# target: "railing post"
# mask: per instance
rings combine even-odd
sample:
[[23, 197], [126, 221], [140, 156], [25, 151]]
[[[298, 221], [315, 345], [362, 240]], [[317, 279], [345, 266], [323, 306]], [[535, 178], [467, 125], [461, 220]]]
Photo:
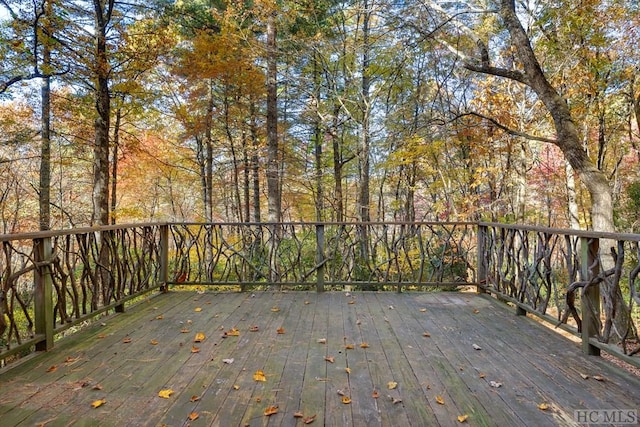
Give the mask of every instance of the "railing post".
[[[600, 349], [590, 344], [589, 339], [598, 335], [599, 326], [600, 304], [600, 298], [599, 285], [596, 284], [587, 286], [581, 296], [582, 328], [581, 334], [582, 340], [582, 350], [584, 354], [591, 355], [600, 355]], [[581, 271], [581, 279], [587, 283], [600, 273], [600, 265], [598, 261], [599, 245], [599, 239], [595, 238], [588, 238], [580, 237]]]
[[316, 289], [317, 292], [324, 292], [325, 270], [325, 243], [324, 224], [318, 223], [316, 225], [317, 252], [316, 255], [317, 270], [316, 272], [317, 276]]
[[50, 265], [52, 254], [52, 248], [51, 237], [33, 239], [34, 262], [35, 264], [34, 283], [35, 289], [34, 302], [35, 333], [38, 335], [43, 335], [44, 339], [36, 344], [36, 351], [45, 351], [49, 350], [53, 347], [54, 335], [53, 300], [53, 288]]
[[159, 227], [160, 239], [159, 243], [160, 249], [159, 272], [159, 278], [161, 285], [160, 290], [163, 292], [168, 292], [168, 283], [169, 255], [169, 250], [168, 246], [169, 242], [169, 224], [161, 224]]
[[487, 255], [485, 245], [487, 233], [487, 226], [482, 225], [478, 224], [477, 229], [477, 266], [476, 289], [477, 293], [487, 293], [483, 285], [486, 286], [487, 282], [487, 273], [485, 260]]

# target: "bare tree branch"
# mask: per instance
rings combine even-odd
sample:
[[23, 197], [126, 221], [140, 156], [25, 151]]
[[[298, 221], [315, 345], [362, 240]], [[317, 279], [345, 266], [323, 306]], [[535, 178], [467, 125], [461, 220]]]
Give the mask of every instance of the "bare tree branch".
[[500, 123], [493, 118], [474, 112], [468, 112], [470, 113], [465, 113], [458, 116], [453, 120], [456, 120], [468, 116], [473, 116], [489, 121], [494, 125], [500, 129], [511, 135], [521, 137], [530, 140], [548, 143], [557, 144], [557, 140], [549, 138], [536, 136], [532, 135], [522, 132], [514, 130]]

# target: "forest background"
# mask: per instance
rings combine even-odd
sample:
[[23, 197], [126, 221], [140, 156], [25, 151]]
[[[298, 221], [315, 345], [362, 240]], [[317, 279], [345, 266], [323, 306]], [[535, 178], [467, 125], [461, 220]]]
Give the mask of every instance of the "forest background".
[[618, 231], [640, 231], [640, 49], [640, 2], [616, 0], [472, 0], [461, 2], [418, 0], [265, 0], [243, 1], [205, 0], [0, 0], [0, 233], [101, 224], [147, 221], [371, 221], [385, 220], [496, 221]]

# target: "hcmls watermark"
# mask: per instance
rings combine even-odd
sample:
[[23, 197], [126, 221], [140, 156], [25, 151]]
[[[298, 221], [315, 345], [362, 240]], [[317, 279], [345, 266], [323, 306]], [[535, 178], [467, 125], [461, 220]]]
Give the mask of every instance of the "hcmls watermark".
[[582, 410], [574, 410], [574, 421], [575, 421], [581, 424], [599, 424], [632, 425], [640, 423], [640, 419], [638, 415], [638, 410], [634, 409], [586, 409]]

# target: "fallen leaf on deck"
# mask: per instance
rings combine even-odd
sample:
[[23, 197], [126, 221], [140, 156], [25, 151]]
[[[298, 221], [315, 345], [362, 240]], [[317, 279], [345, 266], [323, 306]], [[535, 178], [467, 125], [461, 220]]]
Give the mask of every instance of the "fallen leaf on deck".
[[389, 390], [395, 389], [397, 387], [398, 383], [393, 381], [389, 381], [391, 382], [388, 382], [387, 387]]
[[350, 397], [346, 396], [342, 396], [341, 401], [344, 404], [350, 404], [351, 402], [351, 401]]
[[190, 398], [190, 402], [195, 402], [200, 400], [201, 398], [200, 396], [194, 395]]
[[171, 389], [162, 389], [158, 394], [159, 397], [167, 399], [175, 392]]
[[327, 356], [323, 359], [328, 362], [333, 363], [335, 362], [335, 358], [332, 356]]
[[349, 374], [351, 373], [351, 369], [348, 367], [346, 367], [345, 370], [346, 373]]
[[230, 358], [226, 359], [222, 359], [222, 362], [226, 364], [231, 364], [235, 361], [234, 360], [233, 358]]
[[193, 421], [199, 418], [199, 414], [197, 412], [193, 412], [189, 414], [188, 419], [191, 421]]
[[392, 396], [389, 396], [391, 401], [392, 401], [392, 404], [397, 404], [402, 402], [402, 399], [401, 398], [397, 398]]
[[259, 331], [259, 327], [257, 326], [251, 326], [249, 329], [250, 332], [257, 332]]
[[605, 378], [602, 376], [598, 375], [594, 375], [593, 378], [594, 379], [598, 381], [605, 381]]
[[238, 385], [233, 385], [233, 389], [235, 390], [239, 390], [240, 388], [240, 386]]
[[266, 382], [266, 377], [263, 371], [259, 370], [253, 374], [253, 377], [254, 381], [261, 382]]
[[157, 316], [156, 315], [156, 320], [161, 320], [163, 319], [163, 315], [161, 314]]
[[585, 380], [589, 378], [589, 375], [581, 373], [580, 372], [580, 376], [584, 379], [585, 379]]
[[478, 309], [474, 309], [473, 312], [474, 314], [478, 314], [480, 311]]
[[100, 334], [96, 337], [99, 339], [103, 339], [107, 336], [104, 334]]
[[441, 396], [436, 396], [436, 398], [435, 399], [438, 404], [443, 405], [445, 404], [444, 398]]
[[193, 342], [198, 343], [202, 342], [206, 339], [206, 335], [202, 332], [198, 332], [195, 336]]
[[92, 390], [101, 390], [104, 388], [99, 384], [95, 384], [92, 388]]
[[280, 327], [276, 330], [277, 334], [285, 334], [285, 329], [282, 327]]
[[352, 300], [348, 301], [348, 304], [352, 305], [355, 304], [355, 300]]
[[431, 334], [428, 332], [424, 332], [423, 335], [425, 337], [431, 337]]
[[309, 305], [310, 303], [310, 301], [304, 301], [304, 305]]
[[187, 328], [183, 328], [179, 331], [182, 333], [188, 333], [191, 331]]
[[490, 381], [489, 384], [491, 387], [498, 388], [502, 386], [502, 383], [493, 381]]
[[543, 410], [543, 411], [549, 409], [549, 404], [545, 403], [541, 403], [537, 405], [538, 409]]
[[194, 312], [201, 312], [202, 310], [202, 308], [200, 307], [196, 307], [194, 310]]
[[345, 347], [345, 349], [350, 350], [355, 348], [354, 344], [346, 344]]
[[486, 374], [484, 373], [480, 373], [479, 376], [480, 379], [482, 379], [486, 377]]
[[196, 346], [192, 346], [191, 349], [191, 353], [198, 353], [200, 352], [200, 348]]
[[388, 307], [390, 310], [394, 310], [394, 306], [393, 305], [389, 305]]
[[314, 422], [317, 416], [315, 413], [313, 416], [307, 417], [302, 420], [304, 424], [310, 424]]
[[338, 388], [337, 393], [338, 395], [342, 396], [346, 396], [346, 394], [343, 390], [339, 389]]
[[361, 325], [361, 323], [362, 323], [360, 319], [359, 318], [356, 322], [356, 325]]
[[375, 399], [379, 398], [379, 392], [376, 390], [375, 389], [372, 393], [372, 397]]
[[158, 341], [154, 339], [153, 338], [150, 342], [151, 345], [157, 345], [158, 343]]
[[278, 411], [278, 406], [276, 405], [272, 405], [274, 406], [269, 406], [269, 407], [265, 409], [264, 414], [266, 416], [270, 416], [276, 414]]
[[57, 366], [55, 365], [53, 365], [49, 367], [46, 371], [48, 373], [55, 372], [57, 370]]
[[468, 415], [466, 414], [464, 415], [459, 415], [457, 418], [458, 422], [463, 423], [467, 421], [468, 417]]
[[271, 308], [271, 311], [274, 312], [279, 312], [280, 310], [280, 308], [276, 307]]
[[235, 327], [225, 333], [227, 334], [225, 335], [230, 336], [239, 336], [240, 334], [239, 330]]
[[474, 343], [473, 345], [472, 343], [472, 347], [476, 350], [481, 350], [481, 347], [478, 345]]
[[91, 403], [91, 405], [93, 408], [97, 408], [105, 404], [106, 402], [106, 400], [104, 399], [99, 399], [101, 400], [96, 400]]
[[304, 416], [304, 414], [302, 412], [298, 411], [293, 414], [294, 419], [295, 418], [303, 418]]
[[360, 344], [360, 348], [367, 349], [365, 348], [369, 348], [369, 347], [368, 343], [364, 342]]
[[125, 343], [131, 343], [132, 341], [130, 337], [125, 337], [127, 338], [124, 338], [122, 342]]
[[418, 311], [422, 312], [426, 312], [428, 310], [426, 308], [422, 308]]
[[326, 338], [320, 338], [322, 339], [318, 339], [317, 342], [318, 343], [322, 344], [326, 344], [327, 341]]

